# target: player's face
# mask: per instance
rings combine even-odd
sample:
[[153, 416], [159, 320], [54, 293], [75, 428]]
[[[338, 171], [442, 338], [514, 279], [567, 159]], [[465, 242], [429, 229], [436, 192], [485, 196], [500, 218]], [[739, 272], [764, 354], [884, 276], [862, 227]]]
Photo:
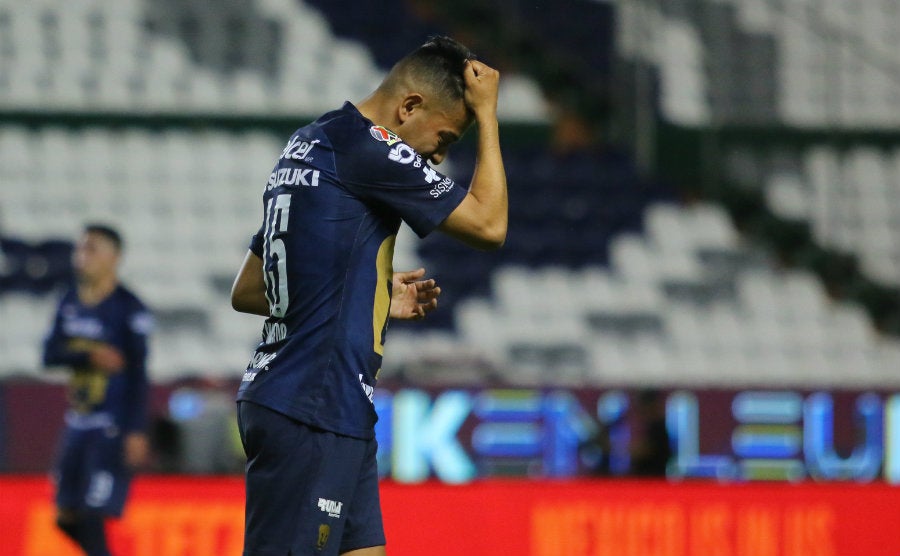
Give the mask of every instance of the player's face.
[[471, 123], [471, 119], [463, 103], [459, 102], [452, 105], [445, 104], [423, 105], [414, 116], [406, 120], [401, 127], [397, 130], [405, 142], [415, 149], [423, 157], [435, 164], [439, 164], [445, 157], [450, 146], [459, 139]]
[[103, 235], [95, 233], [84, 233], [76, 244], [73, 256], [73, 265], [80, 280], [92, 281], [115, 274], [119, 258], [119, 253], [114, 243]]

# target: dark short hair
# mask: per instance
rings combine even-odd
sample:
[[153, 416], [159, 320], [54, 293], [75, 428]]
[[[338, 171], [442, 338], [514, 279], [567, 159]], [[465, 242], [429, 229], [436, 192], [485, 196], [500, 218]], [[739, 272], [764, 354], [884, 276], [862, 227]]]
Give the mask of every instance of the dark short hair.
[[397, 63], [392, 71], [399, 71], [413, 76], [429, 85], [433, 91], [447, 100], [460, 101], [464, 99], [465, 91], [464, 71], [467, 61], [476, 59], [476, 55], [461, 43], [447, 36], [432, 36], [428, 41], [406, 56]]
[[86, 234], [96, 234], [101, 235], [113, 243], [117, 251], [122, 251], [124, 244], [121, 234], [114, 228], [108, 225], [100, 223], [89, 223], [84, 226], [83, 231]]

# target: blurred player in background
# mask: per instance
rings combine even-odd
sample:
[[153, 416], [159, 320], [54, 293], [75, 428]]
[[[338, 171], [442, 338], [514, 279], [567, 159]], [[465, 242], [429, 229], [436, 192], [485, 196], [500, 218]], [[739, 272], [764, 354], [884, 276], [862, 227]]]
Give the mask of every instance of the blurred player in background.
[[[480, 249], [498, 248], [505, 240], [507, 228], [507, 191], [496, 116], [499, 73], [474, 58], [467, 48], [452, 39], [437, 36], [398, 62], [373, 94], [355, 106], [348, 102], [292, 135], [267, 183], [263, 197], [264, 218], [235, 281], [231, 298], [235, 310], [267, 316], [261, 341], [245, 373], [238, 393], [240, 430], [248, 458], [245, 556], [330, 555], [376, 556], [385, 554], [385, 541], [380, 510], [372, 398], [381, 362], [388, 318], [422, 318], [433, 307], [437, 291], [432, 280], [422, 280], [425, 270], [393, 274], [392, 263], [394, 241], [402, 219], [421, 237], [437, 229]], [[442, 162], [449, 148], [474, 121], [478, 131], [476, 168], [468, 190], [428, 165]]]
[[630, 450], [630, 472], [634, 475], [646, 477], [665, 477], [668, 464], [672, 456], [672, 450], [666, 422], [665, 398], [662, 393], [655, 389], [647, 388], [638, 393], [635, 405], [636, 421], [631, 439]]
[[71, 372], [68, 392], [70, 407], [66, 414], [60, 454], [54, 471], [58, 527], [90, 556], [109, 555], [104, 523], [108, 516], [121, 516], [133, 471], [147, 461], [149, 447], [145, 432], [148, 384], [146, 373], [147, 344], [152, 318], [144, 304], [130, 291], [119, 283], [118, 270], [122, 249], [122, 239], [117, 231], [104, 225], [90, 224], [85, 227], [72, 256], [78, 282], [61, 299], [44, 346], [44, 364], [49, 367], [65, 367]]

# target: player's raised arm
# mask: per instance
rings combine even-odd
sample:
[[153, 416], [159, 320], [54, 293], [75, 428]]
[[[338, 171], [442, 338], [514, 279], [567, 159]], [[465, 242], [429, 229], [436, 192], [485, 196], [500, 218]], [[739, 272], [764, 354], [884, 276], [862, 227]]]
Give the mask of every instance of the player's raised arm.
[[268, 317], [270, 313], [269, 305], [265, 296], [266, 288], [263, 273], [263, 260], [249, 249], [233, 284], [231, 292], [231, 304], [236, 311]]
[[464, 75], [466, 85], [465, 100], [467, 106], [474, 116], [478, 134], [477, 144], [476, 165], [468, 193], [461, 203], [439, 227], [442, 231], [474, 247], [481, 249], [496, 249], [503, 245], [506, 237], [508, 222], [508, 203], [506, 178], [499, 141], [499, 126], [497, 118], [497, 101], [500, 73], [481, 62], [470, 60], [467, 64]]

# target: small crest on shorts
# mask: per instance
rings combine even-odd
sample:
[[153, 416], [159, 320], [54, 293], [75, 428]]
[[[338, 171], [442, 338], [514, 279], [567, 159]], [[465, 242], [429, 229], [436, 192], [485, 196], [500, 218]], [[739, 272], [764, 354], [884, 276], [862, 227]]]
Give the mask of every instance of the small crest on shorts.
[[321, 524], [318, 529], [318, 538], [316, 548], [318, 551], [322, 551], [325, 547], [327, 543], [330, 533], [330, 526], [326, 524]]

